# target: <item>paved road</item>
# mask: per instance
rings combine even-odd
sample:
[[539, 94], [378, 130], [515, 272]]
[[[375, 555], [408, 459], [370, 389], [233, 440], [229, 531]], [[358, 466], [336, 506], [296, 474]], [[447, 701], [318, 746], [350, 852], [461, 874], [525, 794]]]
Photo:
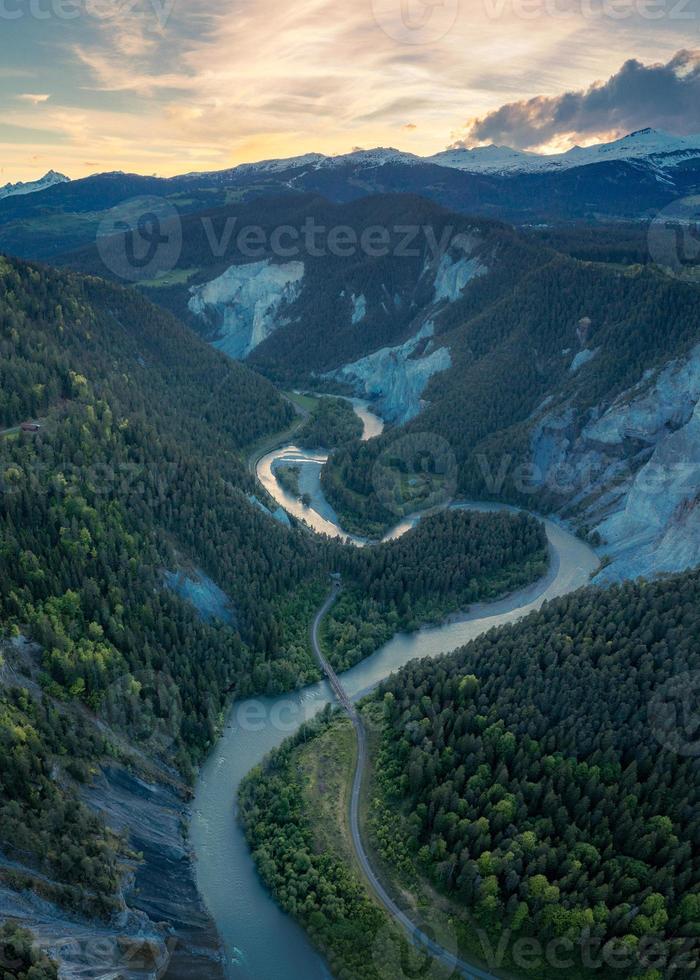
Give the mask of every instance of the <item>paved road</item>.
[[364, 776], [367, 768], [368, 756], [366, 732], [360, 715], [352, 703], [335, 671], [323, 654], [320, 645], [318, 633], [321, 622], [335, 602], [341, 590], [340, 583], [334, 583], [331, 592], [314, 619], [311, 635], [313, 652], [328, 680], [339, 702], [352, 721], [356, 734], [358, 746], [358, 755], [352, 791], [350, 810], [352, 840], [357, 859], [375, 895], [393, 918], [403, 927], [415, 945], [427, 950], [435, 959], [459, 973], [468, 980], [499, 980], [495, 975], [468, 964], [441, 946], [419, 929], [399, 907], [386, 891], [373, 870], [362, 841], [359, 820], [360, 801]]

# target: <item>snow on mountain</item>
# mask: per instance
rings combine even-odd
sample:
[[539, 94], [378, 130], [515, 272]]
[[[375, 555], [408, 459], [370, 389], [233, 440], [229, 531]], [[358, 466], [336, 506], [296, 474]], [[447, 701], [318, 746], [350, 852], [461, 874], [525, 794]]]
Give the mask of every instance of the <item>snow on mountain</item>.
[[562, 168], [585, 165], [612, 160], [647, 160], [651, 163], [666, 167], [678, 165], [682, 160], [700, 157], [700, 136], [676, 137], [648, 128], [628, 135], [612, 142], [583, 148], [577, 146], [553, 159], [561, 164]]
[[326, 157], [317, 165], [317, 169], [336, 168], [344, 166], [371, 167], [377, 167], [392, 163], [400, 163], [410, 165], [423, 163], [424, 159], [413, 154], [392, 148], [379, 147], [367, 150], [356, 150], [350, 153], [331, 157]]
[[249, 163], [240, 165], [227, 173], [234, 173], [238, 176], [258, 173], [263, 174], [281, 173], [291, 170], [303, 168], [311, 170], [334, 169], [352, 165], [358, 168], [377, 167], [396, 162], [407, 164], [422, 163], [422, 158], [396, 149], [379, 147], [367, 150], [356, 150], [349, 153], [332, 156], [316, 153], [311, 153], [300, 156], [283, 159], [268, 160], [257, 163]]
[[212, 176], [222, 177], [278, 174], [300, 169], [323, 170], [353, 167], [359, 169], [380, 167], [389, 164], [413, 165], [430, 164], [474, 174], [507, 175], [554, 172], [606, 161], [640, 160], [660, 168], [673, 168], [687, 159], [700, 158], [700, 136], [677, 137], [652, 129], [644, 129], [609, 143], [602, 143], [587, 147], [575, 147], [561, 154], [547, 155], [524, 151], [505, 146], [491, 145], [472, 148], [461, 147], [449, 149], [427, 157], [422, 157], [392, 148], [381, 147], [332, 156], [316, 153], [283, 159], [276, 159], [244, 164]]
[[309, 153], [297, 157], [265, 160], [258, 162], [242, 164], [233, 169], [239, 175], [249, 173], [273, 174], [304, 167], [314, 168], [328, 159], [321, 153]]
[[54, 185], [61, 183], [69, 182], [70, 179], [64, 175], [51, 170], [40, 179], [32, 182], [20, 182], [13, 184], [8, 183], [4, 187], [0, 187], [0, 199], [12, 196], [26, 195], [44, 190]]
[[537, 155], [505, 146], [490, 145], [471, 149], [465, 148], [448, 149], [425, 159], [425, 162], [431, 163], [441, 166], [476, 173], [499, 173], [522, 172], [536, 165], [542, 158]]
[[460, 148], [445, 151], [425, 160], [438, 165], [475, 173], [509, 174], [554, 172], [609, 161], [640, 160], [662, 168], [675, 167], [685, 160], [700, 158], [700, 136], [677, 137], [652, 129], [643, 129], [611, 142], [585, 147], [576, 146], [564, 153], [551, 155], [536, 154], [494, 145], [470, 149]]

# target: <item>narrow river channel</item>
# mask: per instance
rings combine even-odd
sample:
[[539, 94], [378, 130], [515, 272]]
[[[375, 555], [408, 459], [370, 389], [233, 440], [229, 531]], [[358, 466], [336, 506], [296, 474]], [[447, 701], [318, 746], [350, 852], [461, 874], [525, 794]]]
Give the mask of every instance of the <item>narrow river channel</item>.
[[[296, 731], [300, 724], [315, 715], [335, 699], [328, 684], [323, 682], [291, 694], [234, 704], [221, 739], [199, 773], [190, 836], [196, 857], [198, 886], [223, 938], [230, 980], [320, 980], [331, 976], [295, 921], [280, 911], [258, 877], [244, 837], [236, 819], [237, 793], [241, 780], [267, 753]], [[541, 606], [543, 602], [586, 585], [599, 560], [589, 546], [556, 523], [545, 520], [553, 561], [545, 579], [497, 602], [472, 607], [468, 614], [438, 627], [425, 628], [414, 634], [398, 634], [376, 653], [341, 676], [345, 688], [352, 697], [360, 697], [410, 660], [449, 652], [495, 626], [512, 623]], [[367, 542], [344, 533], [320, 488], [319, 473], [327, 457], [323, 452], [310, 453], [290, 444], [260, 459], [256, 473], [262, 485], [287, 511], [305, 520], [313, 529], [347, 539], [360, 546]], [[300, 488], [312, 498], [309, 509], [282, 490], [274, 475], [274, 467], [282, 460], [301, 466]], [[365, 439], [381, 433], [382, 423], [364, 402], [354, 401], [355, 411], [365, 424]], [[409, 519], [397, 526], [389, 536], [401, 535], [416, 522]], [[498, 504], [459, 504], [482, 510], [502, 510]]]

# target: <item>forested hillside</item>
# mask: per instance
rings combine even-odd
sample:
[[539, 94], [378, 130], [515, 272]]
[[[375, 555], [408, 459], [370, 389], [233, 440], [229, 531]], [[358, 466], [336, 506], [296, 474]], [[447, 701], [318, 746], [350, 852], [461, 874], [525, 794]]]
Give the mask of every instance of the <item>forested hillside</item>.
[[330, 661], [337, 670], [345, 670], [372, 653], [399, 631], [412, 631], [429, 622], [438, 622], [451, 612], [465, 610], [474, 602], [491, 600], [537, 580], [546, 572], [548, 561], [546, 534], [543, 525], [528, 515], [487, 514], [457, 510], [439, 513], [423, 520], [413, 532], [375, 548], [348, 550], [343, 553], [341, 566], [346, 573], [347, 586], [322, 624], [322, 641]]
[[351, 403], [344, 399], [323, 397], [318, 399], [309, 417], [295, 435], [295, 442], [299, 445], [312, 450], [322, 448], [333, 449], [363, 437], [363, 424], [354, 411]]
[[[54, 903], [95, 916], [113, 912], [125, 857], [124, 845], [78, 797], [98, 761], [122, 756], [115, 732], [175, 763], [187, 778], [210, 745], [229, 691], [279, 690], [315, 673], [305, 642], [320, 551], [305, 535], [279, 528], [245, 500], [251, 483], [240, 454], [251, 439], [287, 425], [293, 411], [267, 382], [212, 351], [169, 316], [137, 296], [98, 281], [68, 276], [2, 259], [0, 266], [0, 350], [2, 431], [0, 441], [0, 639], [5, 638], [0, 695], [1, 846], [18, 870], [2, 870], [2, 881], [21, 889], [43, 874], [42, 892]], [[181, 567], [206, 569], [226, 590], [234, 609], [234, 625], [207, 619], [165, 587], [164, 572]], [[16, 425], [30, 417], [41, 420], [38, 432], [20, 432]], [[96, 712], [114, 729], [93, 727]]]
[[[613, 268], [558, 256], [531, 272], [514, 289], [502, 289], [497, 300], [482, 302], [489, 277], [470, 286], [463, 300], [451, 305], [442, 317], [437, 343], [448, 345], [452, 355], [452, 367], [432, 379], [425, 390], [425, 408], [408, 426], [408, 431], [447, 438], [457, 460], [459, 490], [468, 497], [506, 499], [544, 509], [561, 507], [586, 490], [587, 473], [532, 472], [531, 434], [539, 412], [560, 405], [564, 422], [590, 410], [595, 417], [621, 393], [670, 360], [686, 353], [700, 337], [696, 313], [698, 292], [694, 287], [670, 280], [653, 271], [640, 269], [625, 275]], [[374, 462], [404, 433], [391, 430], [369, 443], [355, 443], [334, 454], [322, 477], [326, 495], [349, 524], [390, 526], [392, 517], [373, 485]]]
[[[120, 882], [137, 857], [84, 802], [87, 789], [103, 762], [153, 761], [186, 782], [212, 745], [228, 697], [280, 692], [319, 677], [308, 641], [309, 626], [326, 590], [329, 571], [337, 569], [356, 596], [361, 586], [376, 590], [375, 643], [389, 622], [424, 609], [434, 610], [537, 576], [542, 570], [542, 536], [536, 522], [483, 516], [473, 525], [461, 515], [433, 518], [438, 542], [421, 574], [419, 556], [430, 526], [400, 543], [362, 551], [280, 525], [247, 499], [255, 486], [245, 464], [251, 441], [288, 427], [295, 412], [269, 382], [212, 350], [171, 316], [136, 294], [105, 283], [3, 259], [0, 263], [0, 362], [2, 374], [0, 453], [0, 757], [0, 847], [8, 866], [0, 868], [0, 883], [11, 889], [36, 888], [57, 907], [106, 919], [120, 906]], [[168, 587], [172, 572], [208, 577], [225, 595], [229, 611], [225, 618], [202, 611]], [[412, 577], [410, 609], [396, 591]], [[36, 431], [22, 431], [20, 422], [36, 419]], [[366, 636], [352, 658], [370, 652]]]
[[[452, 952], [504, 975], [539, 980], [632, 977], [648, 980], [697, 978], [700, 928], [700, 787], [696, 717], [691, 714], [700, 670], [700, 574], [695, 571], [654, 583], [637, 582], [605, 590], [590, 588], [552, 602], [516, 625], [488, 632], [452, 655], [412, 662], [390, 677], [362, 707], [370, 748], [370, 775], [362, 835], [381, 880], [414, 921], [434, 923], [438, 938]], [[332, 793], [348, 794], [352, 783], [352, 730], [346, 719], [322, 719], [282, 746], [241, 788], [242, 817], [260, 872], [282, 906], [301, 920], [340, 978], [383, 978], [381, 950], [389, 925], [368, 901], [359, 871], [346, 874], [346, 813], [329, 805], [326, 782], [338, 778]], [[359, 941], [368, 955], [356, 955]]]
[[691, 573], [652, 584], [640, 582], [604, 591], [590, 589], [556, 601], [518, 625], [488, 634], [440, 661], [411, 664], [385, 683], [378, 696], [384, 703], [384, 740], [377, 766], [383, 782], [391, 833], [380, 832], [389, 861], [397, 863], [396, 831], [419, 870], [461, 907], [473, 939], [475, 927], [486, 930], [496, 946], [504, 928], [511, 930], [508, 953], [519, 936], [568, 939], [574, 954], [588, 936], [600, 947], [614, 940], [636, 955], [624, 976], [697, 976], [697, 938], [700, 933], [700, 786], [693, 721], [683, 714], [682, 699], [696, 683], [700, 661], [700, 573]]
[[[303, 382], [381, 348], [405, 341], [433, 308], [439, 310], [446, 305], [440, 290], [455, 292], [452, 279], [460, 275], [452, 266], [465, 258], [460, 243], [472, 261], [465, 272], [488, 266], [491, 274], [475, 287], [474, 310], [492, 301], [553, 254], [534, 240], [528, 241], [503, 224], [483, 219], [467, 218], [414, 195], [378, 195], [339, 205], [312, 194], [289, 194], [221, 207], [182, 218], [182, 248], [175, 268], [161, 279], [138, 284], [150, 300], [175, 312], [209, 340], [223, 342], [230, 331], [243, 331], [256, 303], [261, 301], [255, 347], [247, 356], [263, 373], [286, 382]], [[66, 264], [84, 273], [111, 276], [125, 247], [120, 235], [62, 257]], [[268, 290], [273, 271], [300, 265], [298, 287], [277, 309]], [[217, 282], [224, 295], [205, 304], [205, 310], [194, 316], [189, 306], [193, 291]], [[254, 276], [254, 286], [228, 296], [225, 278], [232, 268]]]

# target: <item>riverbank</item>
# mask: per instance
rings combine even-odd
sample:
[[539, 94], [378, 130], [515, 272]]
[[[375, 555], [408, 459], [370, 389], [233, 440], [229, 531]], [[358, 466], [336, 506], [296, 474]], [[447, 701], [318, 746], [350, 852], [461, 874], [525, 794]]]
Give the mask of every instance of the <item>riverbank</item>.
[[[330, 980], [327, 967], [299, 925], [277, 906], [258, 874], [238, 819], [238, 792], [244, 777], [272, 751], [335, 700], [329, 684], [325, 681], [276, 697], [252, 698], [232, 705], [222, 736], [202, 768], [197, 782], [190, 836], [196, 859], [197, 886], [218, 928], [224, 946], [227, 978], [238, 980]], [[366, 659], [341, 675], [342, 685], [354, 701], [411, 660], [445, 654], [494, 627], [517, 621], [549, 600], [587, 585], [599, 562], [591, 547], [552, 520], [544, 520], [550, 551], [550, 567], [544, 579], [496, 602], [472, 606], [467, 613], [456, 615], [448, 622], [410, 634], [399, 634]], [[342, 529], [314, 509], [323, 502], [321, 494], [302, 518], [311, 529], [323, 532], [327, 526], [335, 537], [347, 538]], [[364, 413], [365, 439], [380, 433], [383, 424], [364, 402], [356, 404], [356, 411]], [[287, 504], [273, 475], [271, 459], [269, 471], [266, 462], [263, 484], [275, 501], [287, 510]], [[310, 469], [320, 492], [318, 476], [325, 457], [314, 457]], [[499, 505], [465, 502], [462, 506], [482, 510], [500, 510]], [[402, 535], [416, 523], [407, 519], [395, 528], [392, 536]], [[260, 478], [262, 461], [269, 455], [258, 456], [256, 471]], [[297, 447], [278, 447], [281, 456]]]
[[[270, 752], [335, 700], [330, 686], [325, 681], [284, 696], [249, 699], [232, 706], [222, 738], [203, 767], [197, 785], [190, 839], [197, 857], [196, 869], [198, 888], [217, 925], [225, 947], [228, 977], [242, 980], [328, 980], [327, 968], [300, 927], [276, 905], [257, 872], [238, 819], [238, 790], [243, 779]], [[471, 608], [469, 612], [437, 627], [426, 628], [410, 635], [400, 634], [355, 667], [341, 675], [343, 686], [353, 700], [368, 692], [390, 674], [415, 658], [438, 656], [460, 646], [491, 628], [515, 621], [542, 606], [543, 602], [587, 585], [599, 561], [590, 546], [551, 520], [544, 521], [553, 561], [544, 579], [497, 602]], [[268, 484], [277, 503], [286, 507], [275, 479]], [[316, 499], [305, 522], [317, 528], [314, 519]], [[415, 522], [403, 521], [394, 534], [404, 533]], [[336, 537], [347, 537], [337, 525], [330, 527]], [[502, 507], [479, 504], [479, 509], [498, 510]], [[320, 471], [321, 459], [313, 461]]]

